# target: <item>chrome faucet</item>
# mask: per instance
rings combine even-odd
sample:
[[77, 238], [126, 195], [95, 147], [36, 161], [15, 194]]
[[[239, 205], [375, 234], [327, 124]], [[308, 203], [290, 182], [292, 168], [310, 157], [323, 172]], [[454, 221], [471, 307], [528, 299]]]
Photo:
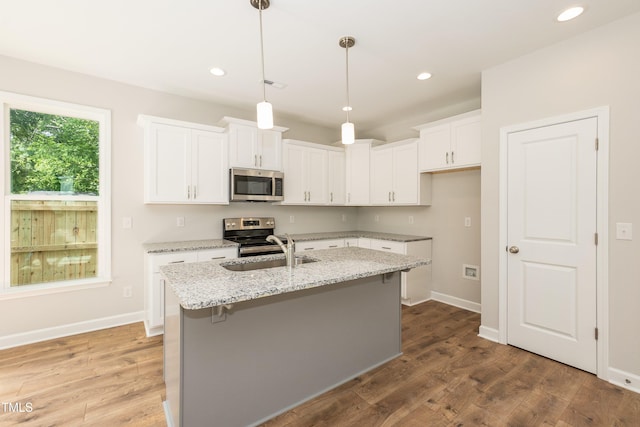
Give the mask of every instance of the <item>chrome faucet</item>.
[[294, 253], [295, 243], [291, 237], [287, 234], [285, 234], [287, 241], [286, 246], [276, 235], [270, 235], [265, 239], [269, 242], [277, 244], [284, 253], [286, 259], [286, 263], [288, 267], [292, 267], [294, 259]]

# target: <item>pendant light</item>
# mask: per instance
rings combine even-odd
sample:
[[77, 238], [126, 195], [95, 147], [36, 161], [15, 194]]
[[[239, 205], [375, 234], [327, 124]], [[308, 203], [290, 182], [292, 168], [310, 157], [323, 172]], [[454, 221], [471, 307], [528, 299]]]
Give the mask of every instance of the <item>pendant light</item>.
[[355, 39], [350, 36], [344, 36], [339, 41], [340, 47], [345, 48], [346, 56], [346, 95], [347, 105], [343, 108], [347, 114], [346, 122], [342, 124], [341, 133], [342, 144], [353, 144], [355, 141], [355, 133], [354, 124], [349, 121], [349, 112], [352, 108], [350, 103], [349, 88], [349, 60], [348, 53], [349, 49], [355, 45]]
[[266, 89], [264, 65], [264, 52], [263, 35], [262, 14], [262, 10], [267, 9], [270, 5], [270, 0], [250, 0], [251, 5], [255, 8], [259, 10], [260, 28], [261, 69], [262, 73], [262, 77], [263, 101], [258, 103], [257, 104], [257, 124], [259, 129], [269, 129], [273, 128], [273, 115], [272, 106], [266, 99]]

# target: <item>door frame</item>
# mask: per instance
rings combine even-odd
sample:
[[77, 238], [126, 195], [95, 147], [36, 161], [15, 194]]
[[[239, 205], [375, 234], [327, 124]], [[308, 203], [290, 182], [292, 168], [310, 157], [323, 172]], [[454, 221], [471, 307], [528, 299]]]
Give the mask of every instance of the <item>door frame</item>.
[[596, 248], [596, 295], [597, 299], [596, 316], [596, 326], [599, 332], [597, 343], [597, 377], [608, 381], [609, 339], [609, 323], [608, 254], [609, 237], [608, 232], [608, 196], [609, 174], [609, 106], [601, 107], [504, 127], [500, 128], [500, 158], [499, 179], [500, 183], [499, 246], [499, 264], [498, 339], [500, 343], [507, 344], [507, 269], [508, 255], [505, 249], [508, 245], [507, 236], [507, 195], [508, 163], [507, 152], [508, 138], [510, 133], [528, 130], [562, 123], [590, 118], [597, 118], [598, 155], [597, 160], [597, 182], [596, 231], [598, 235], [598, 244]]

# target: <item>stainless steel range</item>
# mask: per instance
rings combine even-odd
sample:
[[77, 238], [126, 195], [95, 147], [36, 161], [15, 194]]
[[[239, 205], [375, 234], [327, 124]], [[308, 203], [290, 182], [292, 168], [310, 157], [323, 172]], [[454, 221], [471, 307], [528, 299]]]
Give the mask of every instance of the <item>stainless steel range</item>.
[[[239, 244], [239, 256], [242, 257], [262, 255], [278, 253], [282, 253], [281, 248], [276, 244], [266, 240], [268, 236], [274, 234], [275, 226], [275, 219], [272, 217], [245, 217], [243, 218], [231, 218], [223, 219], [223, 239], [235, 242]], [[287, 239], [282, 239], [283, 244], [287, 243]]]

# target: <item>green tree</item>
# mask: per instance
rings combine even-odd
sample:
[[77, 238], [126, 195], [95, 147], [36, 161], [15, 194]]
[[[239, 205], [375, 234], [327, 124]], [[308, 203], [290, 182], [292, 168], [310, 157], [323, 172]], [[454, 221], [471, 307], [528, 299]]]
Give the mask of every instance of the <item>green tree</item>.
[[13, 194], [24, 194], [36, 191], [61, 191], [60, 177], [72, 177], [75, 193], [93, 194], [97, 195], [99, 190], [99, 122], [64, 116], [47, 114], [24, 110], [10, 109], [11, 171], [11, 189]]

